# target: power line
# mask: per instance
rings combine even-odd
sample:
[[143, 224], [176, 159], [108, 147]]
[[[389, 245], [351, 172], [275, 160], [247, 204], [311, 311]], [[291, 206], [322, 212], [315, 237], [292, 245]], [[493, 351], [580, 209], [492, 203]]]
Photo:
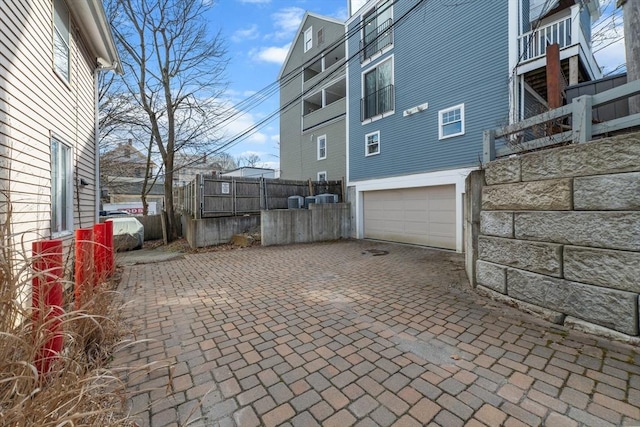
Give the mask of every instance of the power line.
[[[173, 168], [172, 172], [182, 169], [199, 162], [208, 155], [216, 154], [226, 149], [236, 145], [276, 118], [280, 112], [286, 111], [309, 94], [314, 92], [320, 87], [332, 79], [334, 75], [343, 70], [347, 63], [361, 54], [368, 45], [364, 45], [343, 61], [340, 66], [333, 70], [309, 88], [291, 100], [286, 104], [271, 113], [257, 123], [233, 137], [225, 143], [215, 148], [200, 155], [190, 162]], [[347, 43], [349, 39], [360, 32], [364, 25], [364, 21], [352, 29], [347, 29], [345, 36], [337, 40], [329, 46], [307, 61], [297, 70], [289, 73], [284, 76], [285, 82], [289, 82], [301, 75], [306, 67], [320, 59], [327, 52], [329, 52], [342, 43]], [[429, 0], [419, 0], [412, 7], [389, 26], [388, 30], [398, 27], [415, 11], [424, 3]], [[279, 89], [283, 79], [272, 83], [259, 92], [274, 86]], [[394, 0], [389, 2], [388, 7], [377, 12], [380, 14], [401, 0]], [[376, 37], [371, 43], [384, 36], [383, 32]], [[166, 176], [166, 172], [160, 176]]]

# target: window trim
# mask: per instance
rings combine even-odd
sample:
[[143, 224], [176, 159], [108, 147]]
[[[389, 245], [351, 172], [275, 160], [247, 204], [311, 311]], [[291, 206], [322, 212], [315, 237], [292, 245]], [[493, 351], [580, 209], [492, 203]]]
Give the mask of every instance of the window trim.
[[[53, 133], [50, 138], [50, 149], [51, 155], [50, 159], [51, 179], [51, 212], [50, 223], [51, 235], [55, 237], [67, 235], [73, 232], [74, 228], [73, 195], [73, 147]], [[54, 178], [54, 173], [62, 169], [62, 152], [58, 151], [58, 156], [54, 159], [54, 144], [66, 148], [66, 169], [65, 174], [66, 182], [61, 182], [64, 180]], [[62, 206], [59, 193], [54, 193], [54, 184], [57, 188], [56, 192], [66, 191], [66, 206]], [[65, 215], [66, 228], [62, 229], [62, 219]], [[54, 162], [57, 164], [54, 171]]]
[[[317, 160], [323, 160], [327, 158], [327, 139], [326, 134], [317, 137]], [[321, 150], [320, 141], [323, 140], [324, 142], [324, 156], [321, 156]]]
[[303, 34], [303, 50], [305, 53], [312, 49], [313, 47], [313, 26], [311, 26], [305, 30]]
[[[383, 60], [361, 71], [361, 100], [364, 100], [365, 96], [365, 76], [369, 73], [381, 66], [387, 62], [391, 62], [391, 86], [395, 88], [395, 59], [393, 53]], [[364, 125], [388, 116], [395, 114], [395, 89], [392, 98], [393, 107], [389, 110], [364, 119], [362, 109], [363, 107], [361, 102], [361, 123]]]
[[365, 44], [365, 30], [366, 28], [365, 23], [366, 17], [370, 15], [372, 11], [375, 14], [376, 26], [379, 27], [378, 20], [378, 11], [385, 3], [389, 3], [390, 18], [393, 24], [394, 12], [394, 2], [390, 0], [379, 0], [369, 8], [360, 14], [360, 26], [361, 30], [359, 31], [360, 37], [361, 58], [360, 62], [362, 67], [366, 66], [393, 48], [394, 43], [393, 38], [393, 26], [391, 29], [391, 40], [389, 44], [380, 49], [378, 49], [371, 55], [366, 57], [366, 46], [369, 44]]
[[[321, 172], [317, 172], [317, 181], [320, 182], [326, 182], [328, 181], [327, 176], [327, 172], [325, 171], [319, 171]], [[324, 179], [319, 178], [321, 177], [319, 176], [324, 175]]]
[[[466, 134], [465, 133], [465, 105], [466, 104], [462, 103], [457, 105], [444, 109], [438, 111], [438, 128], [439, 140], [446, 139]], [[445, 124], [443, 120], [443, 114], [452, 111], [460, 109], [460, 115], [461, 131], [453, 134], [445, 135], [444, 136], [443, 127]], [[446, 123], [447, 124], [451, 123]]]
[[[52, 52], [53, 70], [63, 81], [69, 84], [71, 80], [71, 13], [66, 3], [62, 0], [54, 0], [52, 3]], [[56, 42], [59, 36], [64, 45], [66, 56], [66, 74], [59, 68], [56, 60], [58, 57], [56, 53], [57, 51]], [[62, 33], [56, 24], [57, 6], [63, 7], [66, 14], [67, 27], [62, 29], [67, 33], [62, 35]]]
[[[381, 151], [380, 131], [379, 130], [365, 134], [365, 157], [373, 156], [375, 155], [379, 155]], [[377, 137], [377, 151], [372, 153], [369, 153], [369, 145], [370, 145], [368, 140], [371, 135], [376, 135]]]

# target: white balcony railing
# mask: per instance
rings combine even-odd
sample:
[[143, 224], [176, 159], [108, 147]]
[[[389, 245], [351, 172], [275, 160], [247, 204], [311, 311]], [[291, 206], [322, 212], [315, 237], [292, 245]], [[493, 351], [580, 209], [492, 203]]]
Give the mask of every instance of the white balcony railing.
[[557, 43], [561, 49], [572, 45], [572, 21], [570, 16], [564, 19], [556, 21], [524, 34], [519, 37], [519, 54], [520, 62], [522, 62], [542, 57], [546, 54], [546, 49], [548, 45]]

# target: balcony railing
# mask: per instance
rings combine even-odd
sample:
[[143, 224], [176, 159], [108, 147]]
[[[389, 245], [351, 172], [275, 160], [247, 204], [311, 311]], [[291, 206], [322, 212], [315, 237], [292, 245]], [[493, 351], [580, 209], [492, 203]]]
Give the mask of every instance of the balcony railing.
[[364, 39], [360, 41], [360, 60], [363, 62], [377, 53], [389, 45], [393, 44], [393, 19], [389, 18], [380, 25], [373, 31], [365, 35]]
[[394, 109], [394, 85], [389, 85], [369, 94], [361, 99], [361, 121], [368, 119]]
[[541, 57], [545, 55], [547, 46], [553, 44], [557, 43], [561, 49], [571, 45], [572, 43], [572, 26], [571, 17], [554, 22], [524, 34], [519, 37], [519, 57], [521, 62]]

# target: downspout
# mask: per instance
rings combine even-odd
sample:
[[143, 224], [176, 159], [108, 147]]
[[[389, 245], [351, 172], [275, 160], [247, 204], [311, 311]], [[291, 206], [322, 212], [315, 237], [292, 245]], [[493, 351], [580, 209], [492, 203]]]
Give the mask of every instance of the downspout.
[[102, 71], [115, 71], [118, 67], [118, 62], [115, 62], [110, 65], [101, 65], [100, 57], [97, 62], [98, 64], [94, 72], [94, 128], [95, 164], [95, 177], [94, 181], [95, 195], [95, 202], [94, 223], [99, 223], [99, 215], [101, 194], [100, 181], [100, 166], [99, 143], [100, 130], [99, 125], [99, 73]]

